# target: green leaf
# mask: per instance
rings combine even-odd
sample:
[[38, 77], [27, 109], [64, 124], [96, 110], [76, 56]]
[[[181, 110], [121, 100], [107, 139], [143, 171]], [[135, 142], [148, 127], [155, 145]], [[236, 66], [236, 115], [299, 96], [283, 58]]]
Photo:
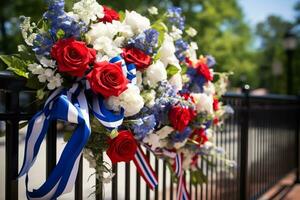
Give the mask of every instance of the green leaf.
[[153, 59], [155, 63], [157, 61], [161, 58], [161, 55], [159, 51], [157, 54], [156, 53]]
[[207, 177], [200, 168], [199, 170], [194, 171], [190, 171], [191, 181], [191, 183], [195, 185], [199, 184], [203, 184], [203, 183], [207, 182]]
[[65, 32], [61, 29], [59, 29], [56, 34], [56, 36], [58, 40], [63, 38], [65, 36]]
[[169, 64], [166, 69], [167, 71], [167, 73], [168, 79], [172, 77], [174, 75], [178, 73], [179, 71], [178, 67], [177, 67], [174, 65]]
[[32, 52], [27, 46], [23, 45], [18, 45], [18, 51], [20, 55], [20, 57], [24, 60], [35, 62], [33, 61], [36, 59], [35, 54], [32, 53]]
[[0, 59], [7, 65], [7, 70], [9, 70], [15, 73], [16, 75], [21, 76], [27, 78], [28, 78], [27, 65], [24, 60], [23, 60], [16, 55], [0, 55]]
[[161, 21], [159, 20], [155, 22], [152, 26], [153, 29], [157, 30], [159, 34], [158, 39], [158, 46], [161, 46], [162, 42], [163, 44], [165, 34], [168, 30], [167, 26]]
[[186, 74], [188, 67], [188, 66], [184, 64], [182, 65], [181, 66], [181, 75], [182, 75]]

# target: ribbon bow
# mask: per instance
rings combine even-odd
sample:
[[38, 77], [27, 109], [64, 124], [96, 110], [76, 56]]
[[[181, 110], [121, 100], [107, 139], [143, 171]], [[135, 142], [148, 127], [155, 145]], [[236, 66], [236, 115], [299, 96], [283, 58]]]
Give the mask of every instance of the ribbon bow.
[[[80, 158], [84, 147], [87, 142], [91, 132], [89, 117], [89, 108], [102, 125], [109, 129], [115, 129], [122, 124], [124, 116], [123, 108], [120, 113], [115, 113], [107, 109], [104, 104], [102, 96], [93, 95], [92, 105], [87, 102], [86, 93], [89, 89], [88, 81], [85, 85], [77, 83], [73, 84], [72, 88], [68, 89], [58, 88], [48, 98], [42, 110], [35, 114], [33, 118], [29, 121], [28, 126], [25, 143], [25, 151], [23, 164], [18, 177], [26, 175], [26, 194], [28, 199], [39, 199], [44, 200], [57, 198], [62, 194], [70, 192], [75, 182], [78, 170]], [[54, 120], [61, 120], [72, 123], [77, 124], [77, 127], [65, 147], [57, 164], [47, 179], [39, 189], [31, 191], [28, 190], [28, 184], [29, 180], [28, 173], [35, 161], [39, 151], [42, 142], [47, 132], [50, 122]], [[136, 84], [136, 70], [133, 64], [126, 66], [125, 61], [119, 56], [111, 59], [110, 62], [114, 63], [121, 62], [122, 67], [124, 74], [132, 83]], [[143, 159], [138, 159], [143, 167], [150, 169], [150, 174], [154, 174], [153, 170], [145, 158], [139, 148], [136, 155], [139, 158], [142, 154]], [[150, 184], [149, 179], [145, 178], [146, 181], [151, 188], [157, 186], [157, 178], [155, 177]], [[144, 170], [138, 170], [142, 172], [148, 172]]]

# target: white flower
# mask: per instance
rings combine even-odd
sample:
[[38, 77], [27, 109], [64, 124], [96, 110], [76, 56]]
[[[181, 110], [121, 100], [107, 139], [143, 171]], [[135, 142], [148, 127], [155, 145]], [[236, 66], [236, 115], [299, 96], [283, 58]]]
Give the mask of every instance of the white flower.
[[190, 59], [191, 61], [196, 62], [197, 60], [197, 53], [196, 51], [198, 50], [198, 46], [196, 42], [191, 42], [187, 51], [187, 55]]
[[170, 36], [175, 40], [177, 40], [181, 38], [182, 38], [182, 32], [183, 34], [182, 30], [178, 29], [176, 26], [172, 26], [172, 32], [170, 32]]
[[205, 93], [208, 95], [214, 95], [215, 93], [215, 87], [213, 83], [209, 81], [210, 82], [208, 82], [203, 86], [204, 92]]
[[151, 149], [154, 150], [159, 147], [160, 147], [160, 139], [158, 135], [153, 133], [149, 134], [143, 139], [143, 143], [144, 142], [150, 145], [151, 145]]
[[26, 44], [30, 46], [33, 46], [33, 42], [36, 37], [37, 34], [35, 33], [33, 33], [33, 31], [36, 27], [37, 26], [33, 23], [30, 23], [31, 18], [29, 17], [24, 17], [24, 16], [20, 18], [22, 21], [20, 25], [21, 32], [23, 37]]
[[143, 80], [145, 84], [147, 84], [152, 87], [155, 87], [157, 84], [159, 82], [167, 79], [167, 72], [165, 68], [163, 63], [161, 61], [157, 61], [157, 62], [151, 65], [146, 69], [145, 74], [144, 80]]
[[31, 64], [28, 65], [28, 70], [32, 72], [32, 74], [39, 75], [39, 74], [43, 74], [45, 69], [39, 64], [35, 63]]
[[157, 131], [156, 132], [157, 135], [159, 135], [160, 139], [163, 139], [167, 137], [168, 135], [174, 131], [174, 128], [169, 126], [164, 126], [164, 127]]
[[186, 32], [189, 36], [193, 37], [197, 35], [197, 29], [196, 31], [193, 27], [189, 27], [186, 31]]
[[209, 114], [213, 114], [213, 96], [205, 94], [206, 93], [193, 93], [190, 95], [192, 95], [195, 101], [196, 107], [196, 109], [198, 113], [203, 112], [207, 112]]
[[119, 55], [122, 51], [123, 50], [115, 45], [114, 45], [113, 41], [108, 37], [102, 36], [104, 37], [100, 37], [95, 40], [93, 46], [94, 49], [101, 52], [102, 53], [106, 54], [110, 57], [113, 57]]
[[150, 20], [147, 18], [134, 11], [128, 12], [130, 11], [126, 11], [126, 15], [124, 20], [124, 24], [129, 25], [131, 28], [133, 32], [133, 33], [138, 34], [150, 28]]
[[54, 72], [53, 70], [48, 68], [49, 69], [45, 69], [44, 71], [45, 72], [39, 75], [38, 76], [39, 81], [41, 82], [45, 82], [49, 80], [51, 80], [52, 76], [54, 76]]
[[165, 33], [164, 41], [163, 42], [158, 52], [159, 56], [160, 54], [160, 58], [161, 62], [167, 67], [169, 63], [170, 64], [174, 65], [180, 68], [178, 59], [176, 58], [175, 53], [176, 49], [172, 37]]
[[89, 22], [91, 21], [95, 21], [104, 17], [104, 11], [103, 7], [99, 4], [98, 4], [96, 0], [82, 0], [74, 4], [73, 9], [74, 14], [78, 15], [78, 16], [81, 20], [87, 24], [91, 23]]
[[176, 73], [176, 74], [172, 76], [169, 80], [169, 83], [173, 86], [176, 91], [178, 91], [182, 90], [183, 84], [182, 78], [180, 73]]
[[43, 56], [41, 57], [37, 57], [40, 63], [45, 67], [55, 68], [56, 66], [56, 61], [51, 59], [47, 59], [47, 58]]
[[49, 78], [48, 79], [49, 84], [48, 82], [47, 86], [50, 91], [51, 90], [55, 89], [56, 88], [60, 87], [63, 81], [63, 80], [60, 75], [61, 74], [56, 73], [58, 74], [55, 74], [55, 76], [53, 76]]
[[119, 111], [121, 107], [125, 110], [125, 115], [126, 117], [135, 115], [136, 114], [142, 109], [144, 105], [144, 101], [140, 94], [140, 90], [139, 89], [136, 85], [130, 84], [128, 84], [127, 87], [128, 87], [127, 90], [126, 90], [117, 97], [113, 96], [109, 97], [107, 101], [107, 106], [111, 109], [117, 111]]
[[158, 9], [155, 7], [153, 6], [149, 8], [148, 11], [151, 15], [158, 15]]

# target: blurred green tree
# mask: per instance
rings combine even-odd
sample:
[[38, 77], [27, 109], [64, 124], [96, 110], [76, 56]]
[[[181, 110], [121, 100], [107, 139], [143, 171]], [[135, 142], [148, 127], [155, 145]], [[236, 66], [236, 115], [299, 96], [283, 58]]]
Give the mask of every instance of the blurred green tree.
[[285, 65], [286, 61], [285, 52], [283, 45], [283, 40], [284, 36], [288, 30], [292, 27], [292, 24], [278, 16], [272, 16], [274, 15], [268, 17], [265, 21], [257, 24], [256, 29], [256, 33], [259, 38], [261, 45], [259, 49], [258, 62], [260, 67], [261, 81], [260, 86], [268, 88], [271, 92], [280, 93], [286, 93], [286, 80]]

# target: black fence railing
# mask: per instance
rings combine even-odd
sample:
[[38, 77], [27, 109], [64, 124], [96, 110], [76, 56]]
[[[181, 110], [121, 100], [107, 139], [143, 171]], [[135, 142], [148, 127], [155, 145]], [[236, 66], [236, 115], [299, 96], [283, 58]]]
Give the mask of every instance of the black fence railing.
[[[234, 113], [226, 121], [222, 130], [218, 130], [216, 137], [217, 144], [223, 147], [228, 154], [229, 158], [237, 162], [237, 167], [229, 172], [221, 171], [224, 163], [220, 161], [210, 160], [218, 163], [217, 167], [212, 167], [202, 162], [201, 167], [208, 178], [207, 183], [200, 185], [191, 185], [189, 173], [186, 173], [187, 187], [192, 199], [240, 200], [257, 199], [265, 192], [287, 174], [294, 173], [296, 178], [295, 183], [299, 178], [299, 120], [300, 110], [299, 99], [295, 97], [270, 95], [266, 96], [255, 96], [249, 95], [249, 91], [245, 90], [243, 94], [226, 94], [223, 100], [234, 109]], [[24, 149], [18, 148], [21, 143], [19, 129], [19, 123], [30, 119], [37, 109], [37, 105], [31, 103], [34, 99], [31, 91], [26, 91], [24, 87], [25, 81], [17, 78], [6, 72], [0, 72], [0, 129], [5, 137], [0, 137], [0, 151], [5, 148], [5, 155], [0, 154], [0, 158], [5, 157], [5, 169], [0, 169], [0, 177], [5, 177], [5, 181], [0, 182], [0, 199], [14, 200], [26, 198], [20, 195], [18, 188], [20, 184], [16, 178], [19, 168], [19, 153]], [[149, 190], [136, 172], [134, 165], [130, 164], [119, 164], [113, 165], [113, 171], [115, 175], [111, 183], [98, 186], [96, 195], [92, 195], [89, 199], [150, 199], [176, 199], [176, 182], [171, 176], [164, 160], [158, 160], [147, 151], [146, 155], [150, 158], [151, 163], [159, 178], [159, 187], [154, 191]], [[49, 175], [56, 163], [57, 155], [57, 138], [62, 138], [55, 122], [51, 126], [46, 138], [46, 167], [45, 176]], [[81, 200], [87, 198], [85, 173], [87, 167], [81, 159], [73, 196], [69, 199]]]

